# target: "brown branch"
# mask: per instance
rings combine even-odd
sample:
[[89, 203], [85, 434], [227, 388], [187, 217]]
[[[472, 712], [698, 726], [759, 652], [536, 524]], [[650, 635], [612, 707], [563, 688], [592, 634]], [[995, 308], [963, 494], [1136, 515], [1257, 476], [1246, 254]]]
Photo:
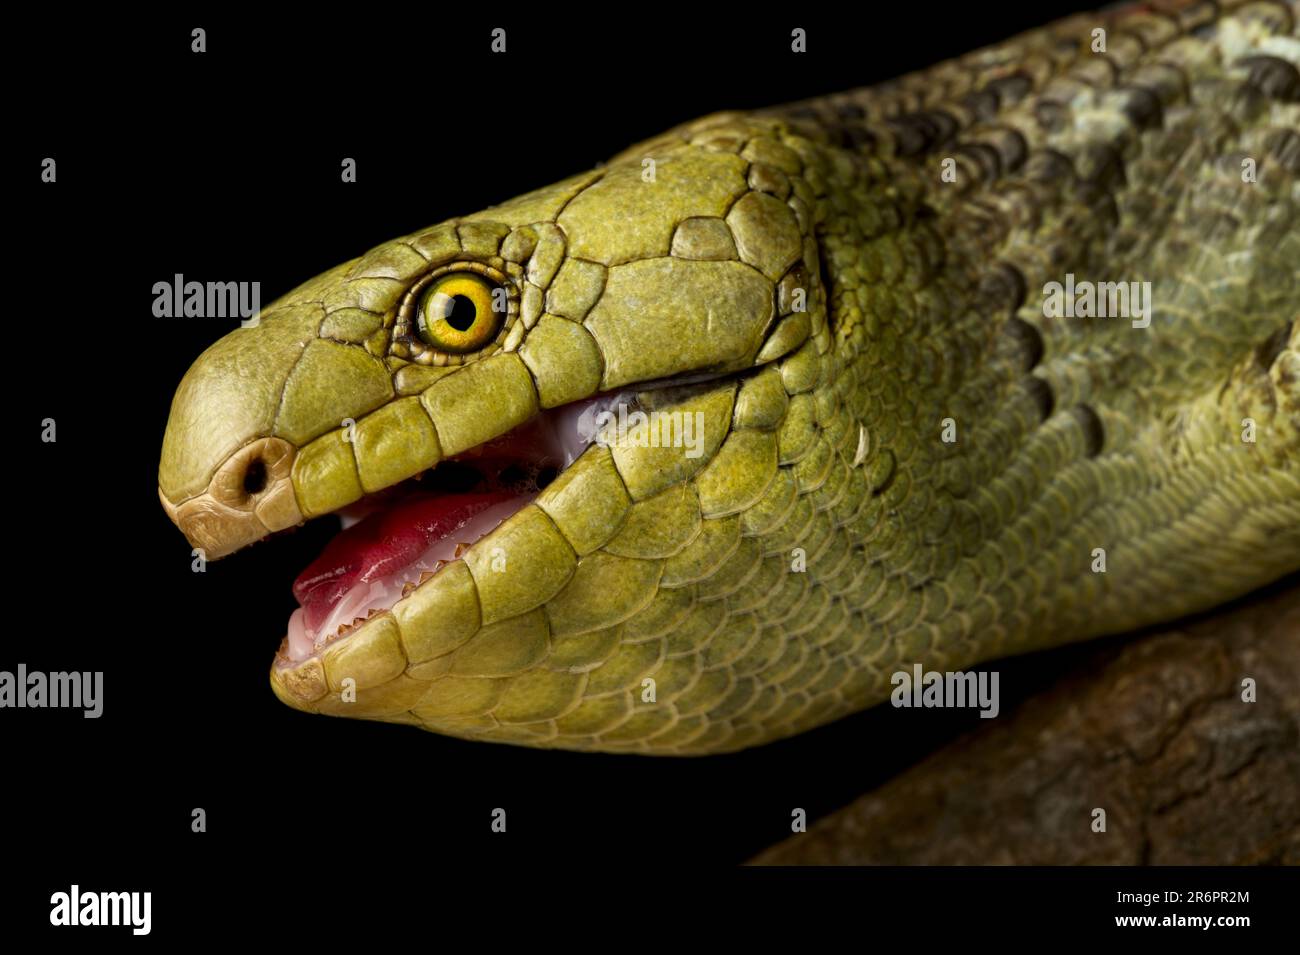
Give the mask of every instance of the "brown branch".
[[[757, 856], [756, 864], [1300, 864], [1300, 583], [1294, 581], [1214, 615], [1099, 653], [1080, 670], [1007, 715], [958, 740], [852, 804]], [[1242, 702], [1242, 679], [1256, 680], [1257, 703]], [[1106, 833], [1091, 831], [1093, 808], [1106, 810]]]

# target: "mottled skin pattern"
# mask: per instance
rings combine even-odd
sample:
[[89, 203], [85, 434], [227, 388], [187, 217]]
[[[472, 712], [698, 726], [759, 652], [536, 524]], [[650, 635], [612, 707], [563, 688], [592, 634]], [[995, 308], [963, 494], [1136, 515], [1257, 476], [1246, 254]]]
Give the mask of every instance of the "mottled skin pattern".
[[[886, 699], [899, 666], [946, 669], [1149, 624], [1211, 606], [1300, 568], [1300, 85], [1296, 3], [1195, 4], [1078, 18], [883, 86], [754, 114], [712, 115], [628, 150], [605, 166], [493, 208], [386, 244], [305, 284], [201, 356], [178, 389], [163, 449], [159, 491], [170, 514], [210, 557], [342, 506], [505, 432], [545, 409], [625, 386], [712, 374], [712, 380], [643, 391], [644, 407], [704, 413], [705, 453], [692, 460], [680, 448], [592, 447], [537, 499], [397, 604], [302, 663], [272, 666], [273, 691], [297, 709], [405, 723], [460, 737], [547, 747], [659, 754], [727, 752], [800, 732]], [[409, 289], [432, 270], [474, 264], [510, 288], [510, 314], [496, 343], [466, 359], [413, 349], [393, 335]], [[1121, 318], [1045, 318], [1042, 287], [1069, 274], [1091, 281], [1151, 281], [1154, 306], [1148, 329]], [[242, 475], [259, 458], [270, 479], [250, 495]], [[1108, 27], [1106, 53], [1089, 49], [1094, 27]], [[347, 677], [359, 688], [353, 703], [339, 696]], [[1247, 157], [1258, 181], [1242, 182]]]

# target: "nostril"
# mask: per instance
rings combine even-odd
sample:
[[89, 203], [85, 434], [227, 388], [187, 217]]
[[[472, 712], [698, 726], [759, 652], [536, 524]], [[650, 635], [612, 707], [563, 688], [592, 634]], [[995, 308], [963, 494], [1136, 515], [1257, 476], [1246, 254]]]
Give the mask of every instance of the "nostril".
[[246, 493], [250, 495], [258, 494], [265, 488], [267, 481], [267, 473], [265, 463], [259, 458], [250, 462], [244, 476], [243, 486]]

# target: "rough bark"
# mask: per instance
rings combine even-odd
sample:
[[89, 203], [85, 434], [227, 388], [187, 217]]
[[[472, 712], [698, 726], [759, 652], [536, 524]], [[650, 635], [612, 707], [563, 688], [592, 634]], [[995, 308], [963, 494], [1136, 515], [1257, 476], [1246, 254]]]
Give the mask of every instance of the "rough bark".
[[[1014, 711], [947, 746], [873, 792], [759, 855], [756, 864], [1300, 864], [1300, 581], [1295, 579], [1218, 613], [1099, 652], [1079, 670]], [[1243, 702], [1243, 679], [1256, 680], [1256, 702]], [[1093, 832], [1093, 811], [1105, 809], [1106, 832]]]

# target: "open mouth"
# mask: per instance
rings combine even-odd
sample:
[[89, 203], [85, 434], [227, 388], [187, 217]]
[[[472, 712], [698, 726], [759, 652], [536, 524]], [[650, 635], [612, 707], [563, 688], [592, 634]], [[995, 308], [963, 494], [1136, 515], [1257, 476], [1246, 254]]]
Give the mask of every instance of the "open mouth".
[[548, 410], [502, 436], [443, 462], [411, 479], [365, 497], [339, 512], [344, 527], [295, 581], [292, 588], [299, 605], [289, 618], [287, 633], [276, 663], [290, 667], [312, 656], [377, 614], [383, 613], [531, 501], [595, 440], [601, 413], [635, 401], [630, 393], [614, 393]]

